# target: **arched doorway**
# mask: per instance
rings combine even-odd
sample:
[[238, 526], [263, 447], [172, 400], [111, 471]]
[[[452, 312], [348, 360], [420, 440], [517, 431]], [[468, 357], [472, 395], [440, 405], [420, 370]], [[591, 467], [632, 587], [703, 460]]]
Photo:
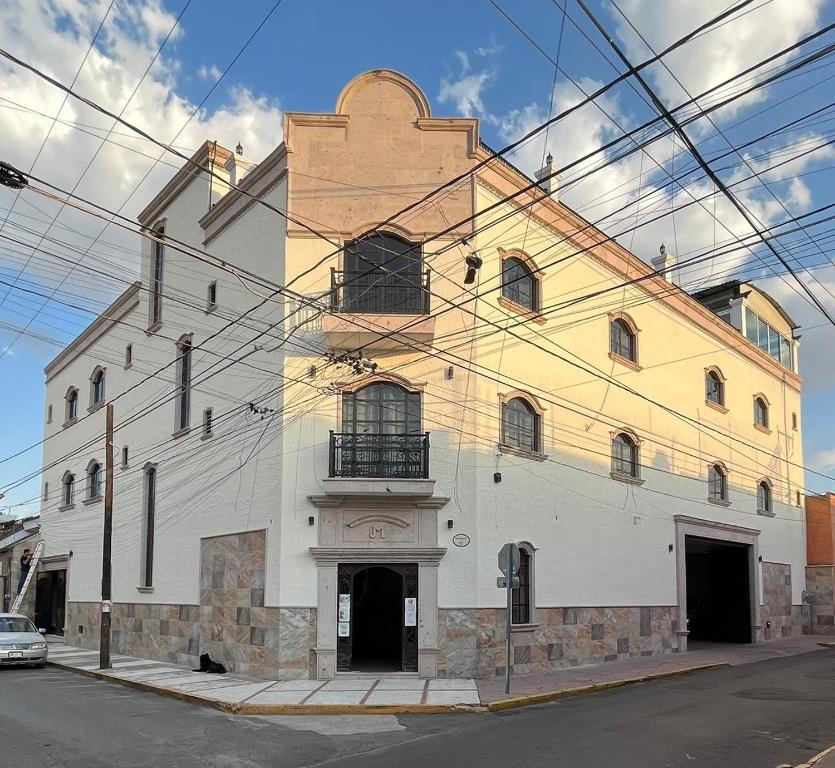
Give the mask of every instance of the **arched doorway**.
[[[339, 566], [339, 608], [338, 671], [383, 672], [417, 671], [417, 566], [412, 564], [394, 565], [348, 564]], [[415, 609], [406, 611], [407, 600]]]

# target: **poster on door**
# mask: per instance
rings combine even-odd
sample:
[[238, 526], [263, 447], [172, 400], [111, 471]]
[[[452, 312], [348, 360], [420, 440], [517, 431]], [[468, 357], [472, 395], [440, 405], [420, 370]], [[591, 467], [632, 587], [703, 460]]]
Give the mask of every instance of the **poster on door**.
[[[338, 602], [338, 622], [350, 622], [351, 598], [350, 594], [340, 594]], [[343, 636], [347, 636], [347, 633]]]
[[350, 622], [343, 622], [339, 621], [338, 624], [338, 637], [348, 637], [350, 634]]
[[417, 599], [413, 597], [407, 597], [405, 600], [404, 625], [408, 627], [416, 626], [417, 612]]

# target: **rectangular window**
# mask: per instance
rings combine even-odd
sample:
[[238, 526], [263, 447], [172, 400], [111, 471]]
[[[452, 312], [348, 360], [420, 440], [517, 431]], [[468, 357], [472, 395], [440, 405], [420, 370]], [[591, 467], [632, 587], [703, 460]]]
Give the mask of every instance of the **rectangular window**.
[[[154, 243], [154, 248], [151, 281], [151, 326], [161, 322], [162, 298], [164, 267], [164, 245], [161, 240]], [[164, 236], [164, 231], [161, 230], [156, 233], [162, 239]]]
[[48, 424], [52, 422], [52, 405], [48, 405], [47, 414], [47, 422]]
[[781, 364], [788, 368], [792, 368], [792, 353], [790, 341], [787, 338], [780, 336], [780, 360]]
[[43, 495], [43, 501], [47, 501], [48, 500], [49, 488], [48, 482], [44, 482]]
[[129, 450], [128, 446], [123, 446], [122, 450], [121, 465], [122, 468], [127, 468], [129, 465]]
[[797, 413], [793, 412], [791, 416], [792, 426], [793, 431], [798, 429], [798, 422]]
[[177, 408], [177, 429], [180, 430], [188, 428], [190, 421], [190, 398], [191, 376], [191, 354], [192, 348], [190, 340], [187, 339], [178, 346], [179, 354], [179, 366]]
[[746, 333], [746, 337], [755, 344], [757, 343], [757, 321], [758, 319], [756, 315], [753, 311], [746, 307], [745, 311]]
[[207, 294], [207, 311], [211, 311], [216, 308], [217, 304], [217, 281], [213, 281], [208, 285]]
[[156, 485], [156, 467], [151, 467], [145, 471], [145, 496], [143, 528], [141, 574], [141, 587], [151, 587], [153, 583], [154, 528]]
[[801, 493], [798, 489], [798, 491], [796, 491], [796, 506], [800, 507], [801, 505]]
[[124, 367], [129, 368], [132, 364], [132, 344], [127, 344], [125, 350], [125, 363]]
[[212, 420], [213, 416], [211, 408], [206, 408], [203, 413], [203, 437], [210, 437], [212, 434], [213, 425]]

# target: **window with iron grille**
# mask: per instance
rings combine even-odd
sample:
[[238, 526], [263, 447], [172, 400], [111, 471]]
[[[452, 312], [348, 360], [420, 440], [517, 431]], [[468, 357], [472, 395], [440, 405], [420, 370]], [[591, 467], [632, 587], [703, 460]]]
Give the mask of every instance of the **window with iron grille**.
[[529, 404], [523, 398], [514, 398], [502, 405], [502, 443], [522, 449], [534, 452], [540, 452], [539, 423], [540, 417]]
[[639, 470], [638, 451], [638, 447], [636, 442], [632, 437], [625, 433], [619, 433], [613, 437], [612, 446], [612, 470], [614, 474], [626, 477], [639, 478], [640, 474]]
[[626, 321], [622, 319], [618, 318], [611, 321], [610, 330], [610, 334], [611, 352], [621, 357], [633, 362], [637, 362], [636, 347], [636, 339], [635, 334]]
[[428, 293], [423, 283], [421, 247], [389, 234], [374, 234], [359, 239], [347, 245], [345, 250], [344, 269], [341, 273], [335, 273], [339, 309], [350, 312], [364, 313], [418, 314], [428, 312]]
[[144, 475], [144, 499], [143, 522], [141, 575], [142, 586], [151, 587], [153, 583], [154, 539], [156, 491], [156, 468], [152, 466], [146, 469]]
[[509, 258], [504, 260], [502, 267], [502, 295], [509, 300], [532, 311], [538, 310], [538, 284], [534, 275], [527, 265], [521, 260], [516, 258]]
[[757, 508], [759, 513], [770, 513], [772, 510], [772, 493], [770, 485], [767, 481], [763, 480], [758, 484], [757, 499]]
[[718, 373], [714, 371], [709, 371], [706, 375], [706, 399], [709, 401], [721, 406], [724, 406], [725, 397], [724, 392], [724, 384]]
[[768, 429], [769, 422], [768, 415], [768, 406], [762, 398], [758, 397], [754, 401], [754, 416], [755, 424]]
[[512, 589], [512, 624], [527, 624], [531, 622], [531, 563], [532, 557], [525, 547], [519, 547], [520, 560], [518, 576], [519, 580], [519, 586]]
[[728, 493], [727, 476], [724, 469], [721, 465], [715, 464], [709, 467], [709, 499], [716, 501], [728, 501]]

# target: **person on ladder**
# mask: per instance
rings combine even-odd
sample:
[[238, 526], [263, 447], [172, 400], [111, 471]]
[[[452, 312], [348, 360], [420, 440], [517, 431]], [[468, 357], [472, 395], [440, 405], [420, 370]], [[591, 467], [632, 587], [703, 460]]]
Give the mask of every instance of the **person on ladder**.
[[18, 588], [18, 595], [22, 590], [31, 566], [32, 554], [30, 549], [26, 548], [21, 556], [20, 565], [21, 570]]

